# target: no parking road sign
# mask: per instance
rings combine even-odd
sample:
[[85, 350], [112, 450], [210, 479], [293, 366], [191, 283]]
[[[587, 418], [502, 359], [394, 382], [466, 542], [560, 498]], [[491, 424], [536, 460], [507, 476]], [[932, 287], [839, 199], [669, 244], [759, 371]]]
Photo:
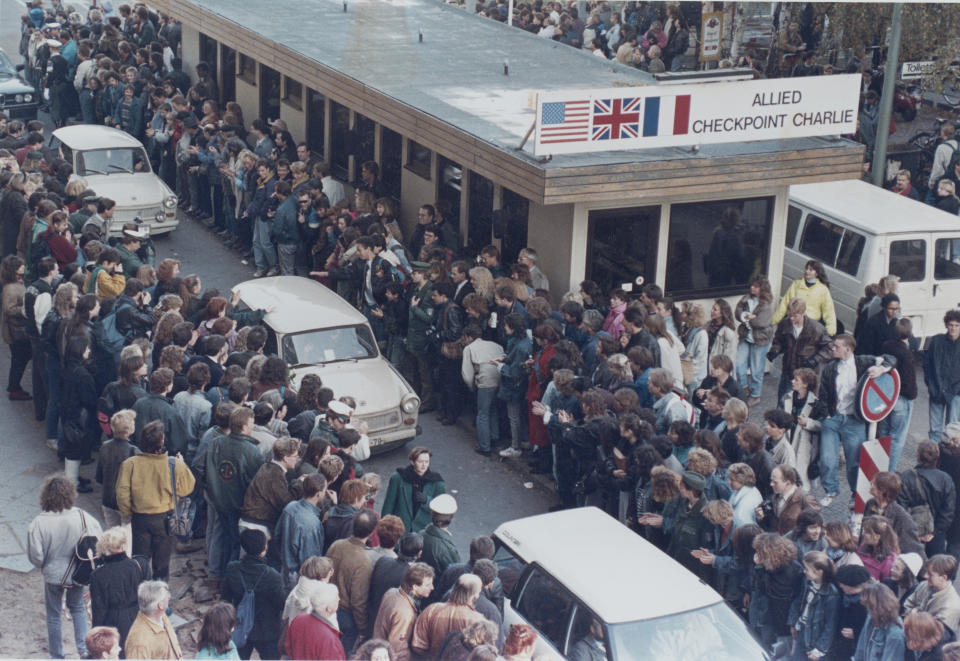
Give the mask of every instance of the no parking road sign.
[[865, 420], [870, 423], [876, 423], [882, 420], [892, 412], [900, 393], [901, 385], [900, 377], [896, 369], [892, 369], [874, 378], [868, 377], [864, 380], [859, 399], [860, 412]]

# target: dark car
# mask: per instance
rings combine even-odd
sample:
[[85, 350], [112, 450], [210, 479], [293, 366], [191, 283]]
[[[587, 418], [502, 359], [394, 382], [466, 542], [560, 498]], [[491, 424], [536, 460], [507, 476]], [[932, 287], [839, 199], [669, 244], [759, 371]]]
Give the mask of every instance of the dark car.
[[9, 59], [4, 51], [0, 48], [0, 108], [7, 113], [10, 118], [26, 119], [27, 120], [36, 119], [39, 105], [38, 94], [32, 85], [25, 81], [21, 74]]

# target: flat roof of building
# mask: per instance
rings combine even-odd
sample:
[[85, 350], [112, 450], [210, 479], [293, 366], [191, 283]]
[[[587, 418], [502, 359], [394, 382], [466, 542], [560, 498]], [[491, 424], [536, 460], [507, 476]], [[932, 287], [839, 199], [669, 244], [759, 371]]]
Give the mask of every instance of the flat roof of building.
[[[658, 84], [652, 75], [539, 36], [434, 0], [336, 0], [272, 0], [269, 5], [231, 0], [168, 0], [159, 4], [191, 5], [229, 21], [354, 80], [413, 109], [450, 124], [479, 139], [534, 163], [531, 139], [521, 153], [516, 150], [535, 120], [535, 93], [539, 91]], [[544, 169], [607, 165], [620, 163], [712, 158], [838, 147], [847, 143], [828, 136], [700, 146], [699, 153], [677, 147], [554, 156], [537, 164]], [[509, 64], [509, 75], [504, 75], [504, 62]]]

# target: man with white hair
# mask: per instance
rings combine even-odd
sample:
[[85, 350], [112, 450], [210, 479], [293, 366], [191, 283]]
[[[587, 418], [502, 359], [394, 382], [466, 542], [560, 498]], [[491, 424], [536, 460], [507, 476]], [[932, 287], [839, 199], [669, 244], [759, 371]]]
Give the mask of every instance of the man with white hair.
[[125, 657], [132, 659], [182, 659], [182, 652], [175, 632], [165, 612], [169, 604], [171, 596], [167, 583], [160, 581], [144, 581], [138, 588], [138, 600], [139, 612], [129, 632], [124, 645]]
[[517, 259], [518, 263], [528, 267], [529, 272], [534, 289], [543, 289], [549, 291], [549, 282], [546, 276], [537, 265], [538, 254], [533, 248], [527, 247], [521, 250]]
[[447, 635], [453, 631], [460, 631], [475, 622], [484, 621], [484, 616], [474, 609], [482, 589], [482, 580], [474, 574], [462, 574], [451, 590], [449, 598], [446, 602], [430, 604], [417, 618], [411, 642], [411, 649], [416, 653], [431, 659], [438, 658], [441, 647]]
[[346, 656], [341, 640], [336, 615], [339, 604], [339, 591], [335, 585], [327, 583], [315, 585], [310, 598], [311, 612], [297, 616], [291, 622], [287, 630], [285, 640], [285, 652], [293, 660], [305, 660], [321, 659], [335, 661], [345, 660]]

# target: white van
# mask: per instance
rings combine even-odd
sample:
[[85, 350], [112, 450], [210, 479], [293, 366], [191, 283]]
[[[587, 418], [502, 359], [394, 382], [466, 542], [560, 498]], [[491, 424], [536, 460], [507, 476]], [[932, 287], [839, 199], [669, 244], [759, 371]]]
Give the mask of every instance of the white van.
[[718, 593], [662, 551], [597, 508], [585, 507], [524, 518], [501, 524], [492, 534], [497, 548], [495, 558], [506, 597], [504, 604], [504, 627], [526, 622], [539, 632], [534, 659], [593, 659], [601, 656], [611, 661], [649, 660], [700, 661], [748, 661], [769, 659], [742, 619], [729, 607]]
[[960, 217], [893, 193], [859, 180], [791, 185], [783, 267], [781, 293], [795, 280], [803, 276], [805, 263], [812, 258], [824, 263], [838, 318], [850, 333], [855, 327], [857, 302], [864, 295], [864, 287], [889, 274], [900, 275], [899, 295], [903, 314], [912, 320], [914, 336], [923, 340], [944, 331], [943, 314], [960, 306]]

